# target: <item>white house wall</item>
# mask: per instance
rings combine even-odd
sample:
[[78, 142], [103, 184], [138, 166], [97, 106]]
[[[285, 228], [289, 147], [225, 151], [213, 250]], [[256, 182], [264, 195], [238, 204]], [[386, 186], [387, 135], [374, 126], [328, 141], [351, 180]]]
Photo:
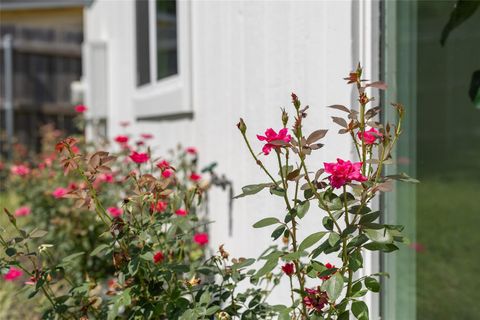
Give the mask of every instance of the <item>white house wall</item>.
[[[119, 121], [129, 121], [134, 125], [128, 129], [131, 134], [150, 133], [155, 135], [155, 142], [162, 154], [178, 143], [199, 148], [202, 164], [218, 161], [218, 172], [226, 174], [234, 183], [236, 194], [245, 185], [267, 181], [250, 157], [235, 125], [240, 117], [244, 118], [255, 150], [261, 151], [261, 143], [255, 140], [255, 135], [270, 127], [281, 128], [280, 106], [292, 111], [290, 93], [295, 91], [303, 103], [311, 105], [306, 127], [311, 130], [322, 128], [330, 129], [325, 141], [327, 147], [316, 152], [309, 162], [312, 170], [322, 167], [324, 161], [333, 161], [338, 157], [353, 158], [352, 147], [347, 136], [337, 136], [338, 127], [329, 118], [337, 112], [324, 106], [338, 103], [350, 106], [352, 98], [351, 89], [342, 78], [356, 65], [358, 48], [352, 47], [353, 7], [352, 1], [195, 1], [191, 3], [191, 57], [193, 118], [163, 121], [135, 121], [132, 99], [135, 90], [134, 1], [99, 0], [86, 9], [85, 20], [86, 41], [106, 41], [109, 60], [108, 71], [108, 134], [114, 136], [122, 131]], [[252, 229], [252, 224], [264, 216], [283, 216], [285, 211], [280, 198], [272, 198], [267, 192], [234, 201], [233, 216], [234, 221], [233, 236], [228, 236], [228, 193], [216, 189], [211, 195], [210, 216], [215, 222], [210, 229], [212, 249], [223, 243], [232, 256], [255, 256], [271, 244], [270, 229]], [[322, 213], [313, 206], [307, 216], [301, 222], [302, 234], [310, 233], [321, 228]], [[274, 157], [260, 157], [268, 167], [275, 167]], [[272, 296], [277, 301], [284, 296], [281, 291]]]

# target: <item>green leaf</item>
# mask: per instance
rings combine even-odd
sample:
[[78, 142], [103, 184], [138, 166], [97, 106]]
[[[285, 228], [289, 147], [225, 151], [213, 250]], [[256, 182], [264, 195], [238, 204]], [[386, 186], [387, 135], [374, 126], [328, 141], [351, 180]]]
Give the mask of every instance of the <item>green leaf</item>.
[[324, 291], [326, 291], [330, 301], [334, 302], [340, 295], [343, 289], [344, 281], [343, 277], [340, 273], [336, 273], [333, 275], [327, 280], [322, 284], [321, 289]]
[[44, 237], [47, 233], [48, 235], [48, 232], [44, 230], [40, 230], [36, 229], [32, 231], [29, 236], [31, 238], [39, 238]]
[[270, 189], [270, 193], [274, 195], [281, 196], [279, 197], [284, 197], [285, 195], [285, 190], [283, 188], [272, 186]]
[[370, 213], [369, 213], [362, 216], [361, 217], [359, 221], [359, 224], [364, 225], [362, 224], [374, 222], [380, 215], [380, 211], [375, 211]]
[[75, 253], [66, 257], [62, 259], [62, 264], [67, 264], [69, 263], [76, 258], [86, 253], [84, 252], [77, 252], [79, 253]]
[[338, 233], [332, 232], [331, 232], [328, 239], [329, 244], [333, 247], [340, 239], [340, 235], [336, 234]]
[[416, 179], [412, 178], [405, 173], [400, 173], [398, 174], [385, 176], [386, 179], [396, 180], [405, 182], [414, 183], [420, 183], [420, 181]]
[[153, 256], [154, 256], [153, 252], [146, 252], [141, 255], [140, 254], [140, 258], [146, 261], [153, 261]]
[[387, 244], [372, 242], [365, 244], [363, 247], [368, 250], [373, 251], [379, 251], [386, 252], [386, 253], [398, 250], [399, 248], [393, 244]]
[[244, 260], [240, 262], [233, 264], [232, 267], [233, 270], [238, 270], [245, 267], [252, 265], [255, 261], [255, 259], [251, 258]]
[[110, 247], [108, 244], [102, 244], [98, 246], [90, 253], [90, 256], [94, 256], [101, 252], [102, 251]]
[[361, 254], [358, 250], [356, 250], [351, 254], [350, 255], [348, 259], [349, 261], [349, 268], [351, 268], [354, 272], [361, 268], [363, 265], [363, 258]]
[[261, 183], [263, 184], [249, 185], [242, 187], [242, 194], [235, 196], [234, 199], [240, 198], [243, 197], [250, 195], [253, 195], [259, 192], [265, 188], [269, 187], [273, 184], [269, 183]]
[[252, 226], [255, 228], [261, 228], [275, 224], [280, 223], [280, 222], [277, 218], [271, 217], [267, 217], [269, 218], [265, 218], [257, 222]]
[[277, 266], [278, 262], [278, 258], [268, 259], [267, 261], [262, 268], [258, 270], [254, 277], [258, 279], [259, 278], [265, 275], [270, 272]]
[[294, 167], [290, 165], [287, 167], [285, 164], [283, 167], [282, 165], [281, 171], [279, 170], [278, 174], [281, 176], [285, 177], [292, 171]]
[[343, 312], [338, 316], [337, 320], [348, 320], [350, 319], [349, 314], [350, 314], [348, 310], [347, 310]]
[[368, 213], [371, 212], [371, 209], [368, 207], [360, 205], [354, 205], [349, 208], [349, 212], [352, 214], [358, 214], [363, 215]]
[[362, 301], [356, 301], [352, 303], [351, 312], [352, 310], [352, 312], [358, 320], [368, 320], [369, 318], [368, 306]]
[[318, 232], [310, 235], [304, 239], [301, 243], [298, 248], [299, 251], [303, 251], [316, 243], [323, 238], [323, 236], [327, 233], [322, 231], [323, 232]]
[[285, 231], [286, 227], [283, 225], [282, 225], [278, 227], [272, 232], [271, 236], [273, 239], [274, 240], [278, 239], [283, 233]]
[[201, 296], [199, 302], [202, 305], [208, 305], [208, 304], [211, 300], [211, 296], [209, 292], [207, 291], [205, 291]]
[[298, 252], [293, 252], [288, 254], [282, 257], [287, 261], [290, 261], [299, 259], [302, 255], [303, 253], [303, 251], [296, 251]]
[[131, 260], [128, 265], [128, 270], [131, 276], [135, 275], [138, 271], [140, 263], [139, 264], [139, 259], [135, 258]]
[[10, 247], [6, 249], [5, 252], [9, 257], [10, 257], [16, 254], [17, 252], [15, 248], [11, 247]]
[[379, 292], [380, 290], [380, 285], [378, 281], [375, 278], [371, 277], [366, 277], [364, 281], [365, 285], [370, 291], [375, 292]]
[[222, 308], [219, 306], [212, 306], [208, 308], [205, 313], [206, 316], [209, 316], [214, 314]]
[[365, 229], [365, 232], [368, 238], [373, 241], [377, 243], [385, 243], [385, 244], [393, 242], [393, 238], [388, 229]]
[[310, 202], [307, 200], [297, 206], [296, 211], [297, 209], [297, 216], [301, 219], [303, 218], [308, 211], [310, 207]]

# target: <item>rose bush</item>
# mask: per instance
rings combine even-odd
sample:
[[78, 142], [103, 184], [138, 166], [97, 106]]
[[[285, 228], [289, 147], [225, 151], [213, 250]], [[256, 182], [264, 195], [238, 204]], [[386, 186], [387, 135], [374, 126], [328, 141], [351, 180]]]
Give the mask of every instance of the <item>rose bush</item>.
[[[405, 109], [400, 104], [393, 104], [397, 114], [397, 122], [382, 124], [376, 119], [381, 107], [366, 108], [373, 99], [367, 95], [367, 88], [387, 89], [383, 82], [369, 82], [362, 79], [362, 69], [360, 65], [345, 80], [354, 85], [358, 93], [359, 110], [335, 104], [329, 107], [344, 113], [344, 117], [332, 117], [334, 123], [340, 126], [339, 134], [350, 134], [359, 162], [338, 159], [334, 162], [324, 162], [323, 167], [311, 169], [307, 165], [309, 155], [325, 145], [318, 142], [327, 134], [327, 130], [319, 129], [309, 134], [304, 133], [303, 124], [307, 116], [308, 106], [303, 107], [298, 97], [292, 93], [292, 103], [295, 111], [293, 125], [288, 129], [290, 115], [283, 109], [281, 117], [283, 127], [279, 130], [267, 129], [264, 136], [257, 135], [258, 140], [265, 143], [262, 150], [263, 155], [277, 163], [279, 173], [276, 177], [263, 163], [252, 148], [248, 138], [246, 124], [241, 118], [238, 126], [253, 159], [271, 182], [245, 186], [240, 197], [253, 195], [267, 188], [273, 196], [282, 198], [285, 206], [285, 216], [281, 219], [274, 217], [267, 217], [254, 224], [255, 229], [274, 225], [273, 240], [283, 237], [283, 241], [288, 244], [284, 249], [272, 251], [264, 265], [254, 276], [261, 276], [275, 269], [282, 262], [281, 270], [289, 278], [291, 305], [276, 307], [282, 319], [349, 319], [353, 316], [360, 320], [369, 319], [369, 310], [362, 298], [368, 291], [379, 292], [380, 288], [378, 277], [384, 274], [378, 273], [358, 278], [354, 276], [363, 266], [364, 250], [388, 253], [398, 249], [397, 244], [408, 241], [402, 234], [403, 226], [383, 224], [380, 220], [381, 212], [372, 210], [368, 205], [380, 192], [389, 190], [393, 180], [418, 182], [405, 174], [382, 176], [383, 166], [391, 162], [391, 154], [402, 130], [401, 124]], [[309, 211], [315, 210], [324, 227], [302, 239], [298, 237], [299, 223]], [[333, 253], [343, 262], [338, 267], [320, 262], [328, 259]]]
[[[379, 220], [381, 213], [370, 208], [369, 204], [379, 193], [390, 189], [392, 180], [416, 182], [405, 174], [382, 176], [383, 166], [389, 163], [393, 149], [400, 135], [404, 108], [394, 103], [399, 118], [395, 124], [382, 124], [376, 120], [380, 107], [366, 109], [372, 99], [365, 93], [368, 87], [386, 89], [384, 83], [361, 80], [362, 70], [360, 66], [346, 79], [358, 89], [359, 111], [339, 105], [329, 107], [345, 113], [345, 117], [333, 117], [333, 121], [342, 127], [338, 133], [350, 135], [359, 160], [327, 159], [320, 168], [309, 169], [308, 156], [324, 146], [319, 142], [328, 132], [322, 128], [306, 135], [303, 128], [308, 108], [302, 106], [298, 96], [291, 94], [295, 120], [290, 124], [290, 115], [283, 109], [281, 116], [282, 127], [277, 130], [270, 128], [256, 138], [263, 144], [260, 152], [254, 151], [247, 136], [247, 126], [242, 119], [237, 125], [254, 160], [270, 182], [246, 186], [236, 198], [250, 196], [266, 189], [285, 206], [284, 217], [266, 217], [254, 224], [254, 228], [274, 227], [272, 240], [283, 239], [279, 245], [274, 242], [257, 258], [232, 258], [222, 244], [215, 253], [209, 250], [208, 218], [203, 214], [207, 192], [214, 184], [225, 188], [228, 182], [216, 175], [211, 164], [201, 170], [198, 166], [198, 151], [195, 147], [177, 148], [167, 157], [156, 157], [148, 143], [154, 136], [145, 132], [135, 142], [132, 136], [124, 134], [113, 137], [113, 146], [86, 144], [82, 137], [67, 137], [58, 142], [59, 133], [53, 130], [44, 130], [43, 152], [28, 164], [23, 157], [17, 157], [11, 165], [3, 166], [2, 175], [8, 172], [8, 190], [16, 190], [17, 207], [4, 209], [10, 225], [2, 225], [0, 263], [3, 282], [15, 287], [24, 296], [35, 301], [45, 319], [348, 319], [368, 319], [368, 307], [361, 299], [368, 291], [379, 292], [379, 274], [358, 277], [365, 250], [390, 252], [398, 249], [398, 243], [407, 241], [401, 234], [402, 226], [382, 224]], [[283, 277], [288, 281], [290, 303], [286, 305], [270, 305], [267, 298]], [[316, 232], [300, 240], [298, 223], [308, 214], [314, 211], [320, 224]], [[273, 174], [263, 163], [259, 156], [278, 165], [278, 174]], [[86, 106], [77, 106], [78, 124], [83, 126]], [[337, 254], [340, 264], [322, 263], [332, 256]], [[114, 153], [99, 150], [120, 150]]]
[[[13, 190], [19, 207], [13, 210], [4, 209], [11, 226], [1, 225], [8, 232], [0, 235], [0, 243], [4, 249], [0, 257], [0, 268], [5, 282], [14, 284], [29, 299], [33, 299], [45, 318], [75, 319], [84, 318], [111, 319], [118, 318], [184, 319], [241, 314], [246, 318], [260, 315], [265, 318], [271, 313], [262, 299], [278, 280], [272, 276], [262, 282], [268, 289], [251, 288], [243, 292], [235, 288], [250, 277], [244, 271], [255, 259], [238, 258], [228, 262], [229, 255], [222, 246], [216, 254], [208, 252], [208, 222], [205, 217], [204, 199], [210, 187], [215, 184], [225, 187], [225, 181], [214, 173], [214, 163], [201, 170], [198, 166], [198, 150], [193, 147], [174, 149], [167, 158], [154, 158], [147, 142], [153, 135], [143, 134], [134, 146], [128, 144], [131, 138], [125, 135], [113, 139], [121, 151], [114, 154], [95, 150], [99, 146], [87, 145], [81, 137], [68, 137], [56, 144], [46, 138], [43, 154], [35, 156], [38, 161], [25, 162], [12, 164], [7, 184]], [[5, 317], [34, 317], [34, 314], [15, 314], [11, 311]], [[46, 130], [43, 136], [58, 138], [59, 134]]]

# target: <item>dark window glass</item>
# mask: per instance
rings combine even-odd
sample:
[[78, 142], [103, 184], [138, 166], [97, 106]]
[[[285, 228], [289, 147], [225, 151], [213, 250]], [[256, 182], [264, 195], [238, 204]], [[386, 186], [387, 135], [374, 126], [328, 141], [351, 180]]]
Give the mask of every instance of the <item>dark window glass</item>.
[[161, 79], [174, 74], [178, 73], [177, 54], [177, 21], [176, 0], [156, 0], [156, 32], [157, 46], [156, 50], [157, 56], [157, 79]]
[[148, 0], [136, 0], [136, 47], [137, 69], [137, 85], [141, 85], [146, 84], [150, 82], [150, 55], [149, 50], [150, 46], [149, 39], [149, 19]]

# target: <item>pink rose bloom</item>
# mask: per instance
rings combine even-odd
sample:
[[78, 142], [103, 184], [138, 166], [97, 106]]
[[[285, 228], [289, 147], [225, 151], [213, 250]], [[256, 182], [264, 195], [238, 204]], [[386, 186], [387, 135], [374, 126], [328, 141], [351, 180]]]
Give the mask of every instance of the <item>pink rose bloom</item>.
[[127, 137], [129, 136], [119, 135], [114, 138], [114, 141], [120, 144], [124, 144], [128, 142], [129, 138]]
[[168, 169], [166, 171], [165, 169], [162, 173], [162, 177], [167, 178], [169, 178], [171, 175], [172, 177], [173, 171]]
[[89, 109], [86, 106], [82, 105], [78, 105], [74, 107], [75, 112], [79, 113], [83, 113], [87, 111]]
[[186, 152], [190, 154], [195, 155], [197, 154], [197, 149], [194, 147], [187, 147], [186, 150]]
[[257, 135], [257, 138], [261, 141], [265, 141], [267, 142], [262, 149], [263, 152], [266, 156], [270, 153], [272, 148], [277, 148], [279, 147], [275, 145], [270, 142], [279, 141], [283, 141], [287, 143], [291, 142], [291, 135], [288, 134], [288, 129], [286, 128], [281, 129], [278, 133], [278, 134], [271, 128], [270, 128], [265, 131], [265, 136]]
[[30, 207], [26, 206], [21, 206], [23, 207], [20, 207], [13, 213], [17, 216], [26, 216], [30, 214], [31, 212], [31, 211]]
[[133, 151], [131, 155], [130, 154], [130, 159], [134, 162], [138, 164], [144, 163], [148, 161], [149, 159], [149, 157], [147, 153], [140, 153]]
[[153, 135], [151, 134], [144, 134], [146, 133], [140, 135], [143, 139], [148, 140], [153, 138]]
[[53, 197], [57, 199], [61, 198], [68, 193], [68, 190], [62, 187], [57, 187], [52, 193]]
[[22, 177], [27, 175], [30, 173], [30, 169], [27, 166], [23, 165], [15, 165], [11, 167], [11, 173], [14, 175], [22, 176]]
[[[364, 144], [369, 145], [375, 144], [377, 139], [381, 139], [382, 138], [382, 134], [377, 130], [376, 131], [375, 127], [363, 132], [363, 138]], [[357, 134], [357, 135], [360, 140], [362, 135], [360, 130]]]
[[208, 234], [206, 233], [196, 233], [193, 238], [194, 242], [200, 245], [201, 246], [203, 246], [208, 243], [209, 239], [208, 238]]
[[325, 172], [331, 174], [329, 177], [330, 184], [335, 188], [340, 188], [349, 183], [353, 181], [363, 182], [367, 180], [367, 178], [361, 174], [360, 170], [362, 166], [362, 162], [351, 163], [350, 161], [345, 161], [341, 159], [337, 158], [337, 163], [324, 163]]
[[115, 207], [109, 207], [108, 209], [107, 207], [107, 212], [113, 217], [118, 217], [122, 215], [123, 214], [123, 210], [121, 208]]
[[197, 174], [198, 173], [193, 172], [189, 177], [190, 180], [194, 182], [198, 182], [201, 178], [201, 175]]
[[183, 216], [187, 215], [187, 211], [183, 209], [179, 209], [175, 211], [175, 214], [179, 216]]
[[162, 170], [170, 168], [170, 163], [168, 161], [164, 160], [163, 160], [156, 164], [157, 167]]
[[23, 275], [23, 271], [20, 269], [12, 266], [7, 273], [3, 276], [5, 281], [13, 281], [19, 277], [20, 277]]
[[102, 173], [98, 175], [97, 179], [102, 182], [108, 183], [112, 183], [115, 182], [114, 179], [113, 174], [107, 173]]

